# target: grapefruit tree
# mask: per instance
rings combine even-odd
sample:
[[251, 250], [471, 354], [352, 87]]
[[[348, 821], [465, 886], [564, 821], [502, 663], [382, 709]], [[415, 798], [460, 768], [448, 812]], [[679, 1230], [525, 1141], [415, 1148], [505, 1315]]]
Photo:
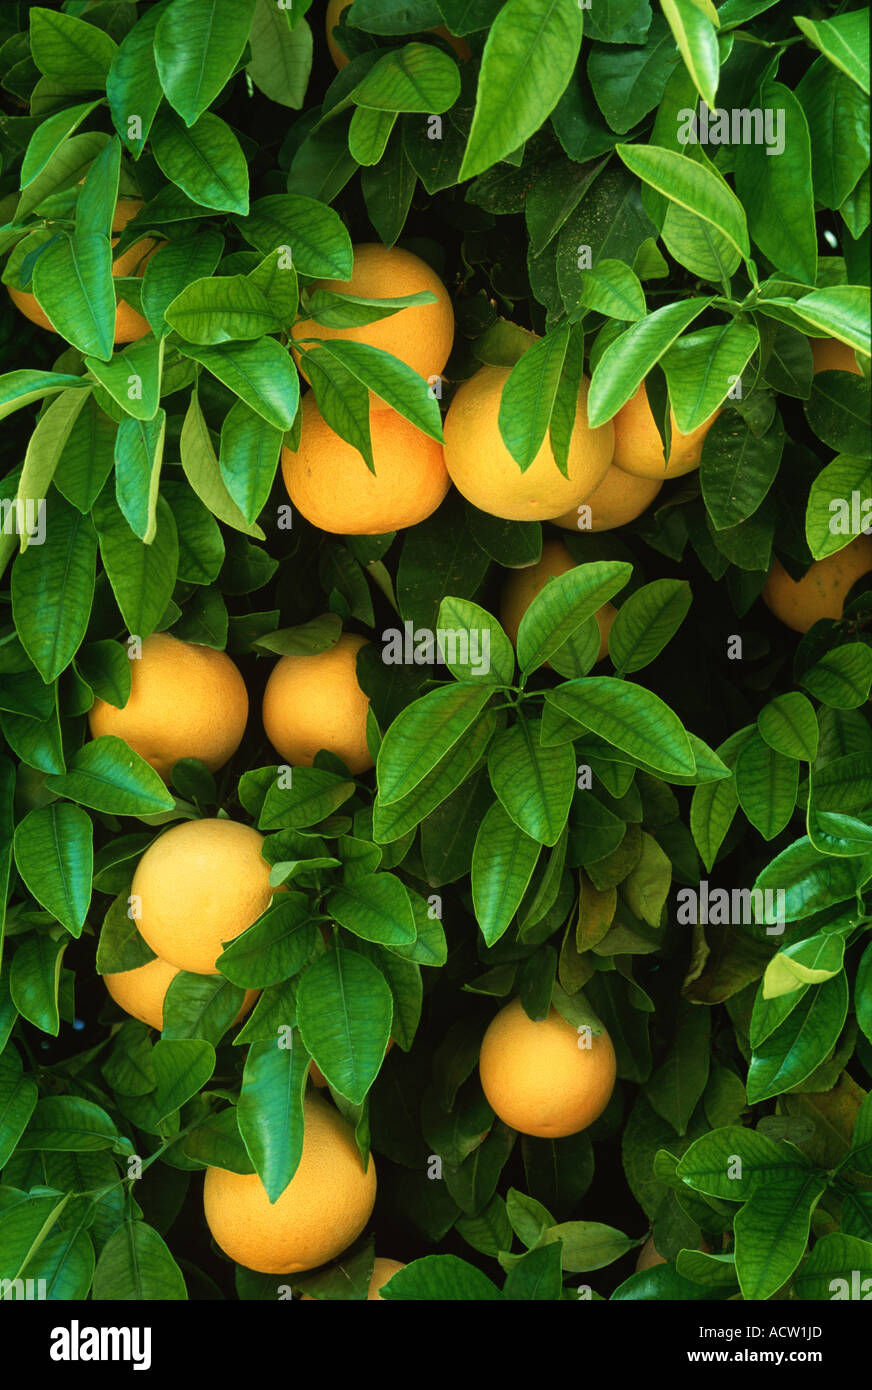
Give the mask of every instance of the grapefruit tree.
[[872, 727], [868, 40], [857, 0], [640, 0], [585, 7], [573, 0], [168, 0], [0, 5], [0, 405], [6, 448], [0, 504], [0, 817], [0, 1285], [45, 1279], [51, 1300], [559, 1301], [579, 1297], [678, 1302], [825, 1298], [872, 1275]]

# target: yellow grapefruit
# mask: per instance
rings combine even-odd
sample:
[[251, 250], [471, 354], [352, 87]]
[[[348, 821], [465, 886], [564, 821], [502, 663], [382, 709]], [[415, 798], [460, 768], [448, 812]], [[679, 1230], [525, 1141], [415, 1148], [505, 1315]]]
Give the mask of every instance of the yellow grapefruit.
[[497, 422], [501, 395], [510, 368], [483, 366], [457, 390], [444, 421], [445, 464], [456, 489], [478, 509], [495, 516], [513, 520], [545, 520], [561, 516], [584, 500], [602, 481], [612, 460], [614, 434], [611, 422], [593, 430], [587, 425], [586, 403], [589, 383], [583, 377], [569, 450], [567, 478], [558, 468], [547, 436], [529, 467], [523, 473], [502, 440]]
[[253, 828], [222, 818], [187, 821], [166, 831], [149, 846], [137, 865], [131, 888], [138, 929], [150, 948], [168, 964], [196, 973], [216, 974], [215, 962], [223, 946], [251, 925], [270, 905], [269, 866], [261, 855], [263, 836]]
[[846, 344], [831, 338], [809, 338], [813, 359], [813, 373], [837, 370], [862, 375], [862, 373], [853, 350]]
[[[553, 520], [557, 526], [574, 531], [589, 530], [594, 532], [610, 530], [625, 525], [639, 517], [648, 507], [662, 488], [662, 480], [633, 475], [612, 464], [600, 483], [581, 504]], [[579, 515], [584, 505], [590, 508], [591, 516], [588, 524], [585, 513], [583, 524], [579, 524], [582, 519]]]
[[762, 598], [769, 609], [781, 622], [799, 633], [805, 633], [818, 619], [827, 618], [837, 620], [841, 618], [847, 593], [860, 577], [872, 571], [872, 537], [861, 534], [837, 553], [813, 562], [800, 581], [793, 581], [779, 561], [775, 559], [768, 579], [762, 591]]
[[301, 1159], [293, 1179], [272, 1205], [258, 1175], [241, 1175], [216, 1167], [207, 1167], [203, 1194], [206, 1219], [215, 1242], [231, 1259], [249, 1269], [269, 1274], [294, 1273], [316, 1268], [335, 1258], [358, 1238], [369, 1220], [376, 1196], [376, 1172], [372, 1156], [365, 1172], [351, 1126], [336, 1110], [311, 1092], [304, 1100], [304, 1139]]
[[485, 1097], [498, 1117], [515, 1130], [536, 1137], [558, 1138], [572, 1135], [588, 1127], [602, 1113], [611, 1098], [616, 1078], [616, 1057], [607, 1031], [593, 1037], [591, 1047], [578, 1046], [585, 1038], [552, 1007], [546, 1019], [538, 1023], [529, 1019], [517, 997], [496, 1015], [483, 1038], [479, 1062], [480, 1078]]
[[167, 633], [155, 633], [144, 640], [139, 657], [131, 660], [131, 693], [126, 705], [121, 709], [97, 697], [88, 715], [91, 736], [115, 735], [123, 739], [167, 780], [176, 761], [188, 757], [200, 759], [213, 772], [225, 764], [237, 749], [244, 732], [248, 715], [248, 698], [245, 684], [234, 662], [222, 651], [178, 639]]
[[633, 475], [661, 480], [684, 475], [699, 467], [703, 444], [708, 431], [721, 411], [720, 406], [699, 426], [687, 435], [681, 433], [676, 427], [674, 415], [670, 412], [672, 434], [669, 461], [665, 462], [662, 442], [648, 400], [644, 382], [642, 382], [634, 395], [614, 416], [615, 447], [614, 462], [616, 466]]
[[[427, 291], [435, 296], [435, 302], [409, 306], [366, 325], [344, 328], [327, 327], [308, 318], [300, 321], [292, 327], [292, 339], [351, 340], [380, 349], [396, 357], [428, 381], [439, 377], [449, 357], [454, 338], [454, 316], [451, 300], [444, 283], [425, 261], [411, 252], [398, 247], [386, 248], [379, 243], [362, 243], [353, 248], [353, 268], [350, 281], [325, 279], [314, 281], [310, 288], [367, 298], [391, 299]], [[389, 408], [383, 400], [370, 393], [371, 409], [378, 412]], [[300, 344], [298, 359], [305, 374], [305, 345]]]
[[311, 766], [317, 752], [324, 748], [340, 757], [352, 773], [358, 774], [374, 766], [366, 741], [366, 726], [369, 701], [357, 682], [356, 656], [367, 640], [355, 634], [345, 632], [333, 648], [310, 656], [287, 656], [280, 658], [270, 675], [264, 693], [262, 715], [267, 736], [282, 758], [291, 765]]
[[308, 521], [322, 530], [344, 535], [378, 535], [417, 524], [438, 509], [450, 486], [442, 446], [392, 409], [370, 413], [370, 426], [375, 474], [368, 467], [362, 455], [333, 431], [320, 413], [313, 391], [306, 393], [301, 405], [301, 433], [299, 450], [282, 449], [282, 472], [289, 499]]
[[[157, 957], [144, 965], [129, 971], [110, 973], [103, 976], [104, 983], [110, 995], [121, 1008], [133, 1017], [159, 1031], [163, 1029], [163, 1008], [166, 994], [173, 979], [180, 973], [180, 969]], [[238, 1022], [248, 1014], [259, 994], [259, 990], [251, 989], [246, 991], [242, 1005], [234, 1021]]]

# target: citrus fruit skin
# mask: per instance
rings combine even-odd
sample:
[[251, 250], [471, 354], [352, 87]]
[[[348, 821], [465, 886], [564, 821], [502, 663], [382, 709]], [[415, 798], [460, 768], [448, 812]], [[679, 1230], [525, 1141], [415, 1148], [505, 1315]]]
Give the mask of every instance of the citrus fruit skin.
[[[326, 11], [325, 22], [327, 44], [330, 55], [337, 69], [343, 68], [349, 61], [339, 48], [332, 35], [332, 28], [339, 23], [341, 15], [350, 4], [352, 0], [329, 0]], [[470, 49], [463, 38], [451, 34], [445, 26], [439, 26], [426, 31], [437, 34], [445, 39], [456, 52], [457, 56], [464, 60], [470, 56]]]
[[596, 532], [610, 530], [627, 524], [638, 518], [654, 500], [662, 488], [662, 480], [633, 475], [612, 464], [600, 483], [584, 501], [591, 511], [590, 525], [579, 526], [579, 507], [574, 508], [563, 515], [554, 519], [554, 524], [567, 530]]
[[212, 772], [224, 765], [238, 748], [248, 719], [248, 698], [245, 683], [235, 663], [222, 651], [177, 639], [168, 633], [155, 633], [144, 640], [140, 657], [131, 660], [131, 692], [127, 704], [120, 709], [97, 697], [89, 713], [89, 725], [92, 736], [114, 735], [123, 739], [166, 780], [177, 760], [187, 757], [199, 758]]
[[155, 953], [172, 966], [199, 974], [217, 974], [215, 963], [223, 947], [253, 923], [270, 904], [269, 866], [260, 854], [264, 836], [252, 828], [223, 818], [187, 821], [164, 832], [149, 846], [137, 865], [131, 888], [140, 934]]
[[670, 411], [672, 433], [669, 461], [665, 463], [662, 442], [648, 400], [644, 381], [634, 395], [614, 416], [615, 445], [614, 464], [628, 473], [641, 477], [663, 480], [684, 475], [699, 467], [703, 444], [709, 429], [721, 412], [720, 406], [707, 419], [687, 436], [677, 429], [674, 414]]
[[[576, 567], [576, 562], [559, 538], [544, 541], [541, 558], [536, 564], [509, 571], [501, 592], [500, 621], [513, 645], [517, 645], [517, 636], [521, 620], [533, 600], [542, 590], [550, 578], [559, 576]], [[594, 614], [600, 627], [601, 641], [597, 661], [601, 661], [608, 652], [608, 635], [618, 610], [609, 602]]]
[[304, 1136], [301, 1160], [293, 1179], [273, 1205], [257, 1174], [241, 1175], [214, 1167], [207, 1167], [203, 1194], [206, 1219], [216, 1243], [231, 1259], [249, 1269], [270, 1274], [293, 1273], [313, 1269], [332, 1260], [356, 1240], [370, 1219], [376, 1197], [376, 1170], [371, 1156], [365, 1173], [350, 1125], [336, 1110], [311, 1092], [304, 1098]]
[[862, 375], [862, 371], [858, 364], [853, 350], [846, 344], [831, 338], [814, 338], [809, 340], [811, 346], [813, 361], [813, 373], [837, 370]]
[[[174, 978], [180, 973], [178, 968], [157, 957], [144, 965], [133, 970], [106, 974], [102, 977], [110, 996], [128, 1014], [158, 1031], [163, 1031], [163, 1007], [167, 991]], [[239, 1022], [249, 1013], [260, 992], [256, 989], [248, 989], [234, 1022]]]
[[640, 1272], [669, 1262], [657, 1251], [651, 1236], [641, 1248], [635, 1267], [635, 1272]]
[[[380, 1291], [381, 1287], [398, 1271], [406, 1267], [404, 1263], [384, 1257], [375, 1257], [372, 1274], [366, 1301], [382, 1301]], [[300, 1301], [337, 1301], [335, 1300], [317, 1300], [308, 1294], [303, 1294]]]
[[[135, 243], [113, 261], [113, 276], [142, 276], [148, 261], [162, 243], [147, 237]], [[150, 324], [141, 314], [123, 301], [117, 300], [114, 340], [116, 344], [125, 344], [139, 339], [151, 331]], [[57, 332], [32, 292], [19, 290], [7, 285], [9, 296], [21, 313], [32, 322], [51, 332]], [[141, 199], [120, 199], [116, 205], [112, 231], [120, 233], [144, 205]]]
[[[410, 306], [369, 324], [345, 328], [328, 327], [309, 319], [298, 322], [292, 329], [292, 339], [316, 338], [324, 341], [351, 340], [380, 349], [396, 357], [427, 380], [439, 377], [449, 357], [454, 338], [454, 315], [451, 300], [445, 285], [435, 271], [417, 255], [398, 247], [387, 249], [379, 243], [360, 243], [353, 248], [353, 268], [350, 280], [321, 279], [312, 283], [310, 291], [319, 289], [367, 298], [394, 298], [427, 291], [436, 296], [436, 302]], [[371, 411], [388, 409], [386, 403], [370, 392]], [[304, 375], [306, 347], [302, 346], [298, 353]]]
[[344, 633], [332, 649], [309, 656], [287, 656], [280, 658], [270, 675], [264, 693], [262, 713], [264, 726], [268, 739], [288, 764], [311, 767], [317, 751], [326, 749], [340, 757], [354, 775], [363, 772], [374, 766], [366, 741], [366, 725], [369, 701], [357, 682], [356, 657], [367, 640], [355, 634]]
[[370, 427], [375, 474], [368, 467], [362, 455], [333, 431], [320, 413], [313, 392], [308, 392], [302, 400], [300, 446], [296, 452], [283, 446], [281, 457], [283, 479], [291, 502], [311, 524], [327, 532], [348, 535], [377, 535], [414, 525], [431, 515], [442, 502], [450, 486], [441, 444], [418, 429], [393, 409], [370, 413]]
[[813, 562], [800, 581], [793, 581], [776, 557], [761, 596], [765, 604], [780, 621], [798, 633], [805, 633], [820, 618], [841, 619], [845, 596], [856, 581], [872, 569], [872, 537], [861, 534], [835, 554]]
[[591, 431], [587, 423], [586, 404], [589, 382], [582, 377], [577, 413], [569, 449], [567, 478], [557, 467], [547, 435], [531, 464], [523, 473], [504, 444], [498, 428], [499, 399], [510, 369], [484, 365], [456, 391], [444, 421], [445, 463], [456, 489], [481, 511], [509, 520], [545, 520], [561, 516], [584, 500], [602, 481], [612, 460], [614, 432], [611, 422]]
[[502, 1121], [519, 1132], [535, 1137], [558, 1138], [575, 1134], [588, 1127], [604, 1110], [613, 1092], [616, 1076], [616, 1059], [611, 1040], [605, 1031], [593, 1038], [591, 1048], [579, 1047], [580, 1035], [553, 1007], [545, 1020], [536, 1023], [528, 1018], [518, 997], [496, 1015], [482, 1040], [479, 1067], [481, 1084], [489, 1104]]

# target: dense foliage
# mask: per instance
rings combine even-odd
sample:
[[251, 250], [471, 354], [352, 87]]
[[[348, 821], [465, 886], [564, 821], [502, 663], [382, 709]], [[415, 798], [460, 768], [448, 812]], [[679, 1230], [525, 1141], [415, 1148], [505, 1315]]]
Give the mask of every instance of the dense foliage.
[[[624, 1298], [831, 1298], [832, 1279], [872, 1276], [872, 781], [870, 594], [855, 586], [841, 621], [821, 620], [800, 639], [758, 599], [776, 554], [793, 578], [861, 533], [872, 497], [868, 411], [869, 327], [868, 35], [866, 10], [774, 0], [461, 0], [355, 0], [334, 33], [349, 62], [337, 72], [326, 48], [323, 6], [258, 0], [69, 1], [60, 7], [0, 6], [0, 243], [5, 287], [34, 294], [60, 338], [0, 305], [0, 402], [5, 436], [0, 795], [0, 1279], [46, 1278], [51, 1298], [276, 1298], [277, 1282], [336, 1298], [364, 1295], [374, 1250], [409, 1262], [386, 1297]], [[721, 406], [696, 471], [667, 484], [640, 522], [602, 534], [559, 532], [578, 564], [533, 602], [513, 649], [495, 615], [506, 570], [534, 563], [552, 526], [487, 516], [452, 491], [432, 518], [395, 535], [344, 537], [318, 531], [287, 505], [278, 452], [299, 437], [300, 374], [287, 342], [296, 320], [361, 327], [388, 309], [306, 287], [351, 275], [353, 243], [378, 240], [415, 250], [450, 287], [458, 328], [441, 391], [373, 348], [316, 347], [308, 374], [324, 418], [366, 456], [369, 389], [436, 439], [453, 390], [484, 362], [509, 367], [499, 430], [521, 469], [547, 438], [564, 461], [583, 370], [592, 424], [610, 421], [644, 379], [661, 435], [692, 431]], [[167, 823], [221, 813], [258, 827], [290, 908], [269, 911], [225, 952], [218, 976], [188, 976], [171, 989], [161, 1037], [109, 1001], [99, 976], [149, 959], [127, 909], [133, 870], [144, 849]], [[303, 1090], [312, 1056], [380, 1174], [373, 1228], [336, 1268], [282, 1280], [229, 1265], [209, 1244], [198, 1189], [205, 1164], [258, 1175], [274, 1196], [288, 1185], [300, 1156]], [[241, 748], [217, 775], [187, 759], [169, 783], [116, 739], [90, 740], [86, 716], [95, 696], [122, 705], [131, 687], [127, 640], [159, 631], [230, 652], [245, 677], [253, 710]], [[605, 1025], [616, 1048], [619, 1084], [602, 1118], [569, 1139], [522, 1138], [492, 1115], [476, 1074], [480, 1040], [495, 1011], [517, 993], [532, 1018], [555, 1006], [573, 1025]], [[378, 771], [355, 777], [328, 753], [286, 783], [259, 721], [260, 694], [277, 655], [328, 649], [344, 627], [373, 639], [359, 660]], [[382, 632], [405, 624], [489, 632], [491, 669], [382, 661]], [[702, 101], [715, 112], [781, 112], [769, 143], [685, 143], [686, 115]], [[813, 372], [812, 339], [851, 347], [864, 372]], [[146, 235], [165, 243], [140, 275], [112, 276], [112, 259]], [[126, 347], [114, 345], [116, 293], [152, 330]], [[602, 667], [595, 613], [609, 599], [619, 607]], [[650, 1231], [668, 1263], [633, 1274], [635, 1253]], [[45, 498], [44, 536], [15, 534], [13, 498], [35, 519]], [[111, 249], [117, 199], [145, 200]], [[246, 988], [263, 992], [243, 1026], [233, 1024]], [[763, 889], [754, 915], [737, 910], [736, 890]]]

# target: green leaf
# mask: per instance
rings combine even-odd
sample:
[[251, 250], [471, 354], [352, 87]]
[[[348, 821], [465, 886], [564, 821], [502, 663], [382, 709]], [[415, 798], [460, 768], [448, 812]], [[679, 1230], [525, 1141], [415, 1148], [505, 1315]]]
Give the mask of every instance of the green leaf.
[[280, 786], [273, 777], [264, 800], [258, 823], [262, 830], [281, 828], [290, 829], [302, 828], [315, 824], [336, 810], [353, 794], [353, 784], [333, 773], [316, 768], [293, 768], [291, 786]]
[[109, 1238], [100, 1253], [95, 1271], [92, 1295], [95, 1299], [138, 1302], [145, 1301], [183, 1301], [188, 1298], [183, 1274], [160, 1234], [142, 1220], [125, 1220]]
[[[162, 92], [154, 58], [154, 34], [158, 21], [168, 2], [157, 4], [146, 10], [124, 37], [113, 57], [106, 78], [106, 93], [113, 124], [117, 133], [135, 159], [140, 156], [148, 138], [153, 120], [162, 99]], [[129, 118], [132, 113], [138, 116], [142, 126], [131, 125]]]
[[22, 190], [43, 170], [56, 151], [98, 105], [98, 101], [91, 101], [59, 111], [38, 125], [29, 142], [22, 161], [19, 186]]
[[504, 1294], [477, 1268], [453, 1255], [432, 1255], [415, 1260], [393, 1275], [384, 1293], [385, 1301], [501, 1301]]
[[193, 390], [180, 435], [180, 454], [182, 467], [189, 483], [201, 501], [213, 515], [233, 528], [257, 539], [264, 540], [264, 532], [253, 522], [248, 522], [224, 482], [206, 422], [199, 404], [197, 391]]
[[12, 613], [21, 642], [46, 684], [53, 681], [69, 664], [81, 644], [88, 624], [94, 591], [96, 568], [96, 535], [90, 517], [83, 516], [59, 496], [53, 495], [46, 505], [45, 539], [42, 545], [31, 544], [14, 561], [11, 579]]
[[778, 1184], [760, 1187], [735, 1216], [736, 1270], [743, 1296], [746, 1300], [771, 1298], [784, 1284], [797, 1267], [807, 1247], [812, 1213], [827, 1186], [825, 1175], [796, 1170], [783, 1175]]
[[114, 1147], [120, 1136], [115, 1124], [103, 1108], [90, 1100], [75, 1096], [51, 1096], [40, 1099], [19, 1146], [25, 1151], [36, 1150], [84, 1152]]
[[278, 1043], [275, 1035], [267, 1042], [252, 1041], [245, 1062], [242, 1087], [237, 1108], [238, 1127], [248, 1153], [271, 1201], [275, 1202], [295, 1175], [302, 1154], [304, 1131], [303, 1099], [310, 1062], [309, 1054], [296, 1027], [289, 1037], [282, 1036]]
[[263, 294], [245, 275], [203, 277], [186, 286], [165, 309], [166, 322], [189, 342], [197, 344], [215, 344], [238, 340], [258, 339], [265, 334], [280, 332], [283, 323], [272, 311]]
[[872, 1272], [872, 1252], [868, 1241], [840, 1232], [831, 1232], [817, 1238], [809, 1255], [795, 1272], [791, 1284], [792, 1295], [800, 1300], [828, 1301], [840, 1296], [847, 1299], [854, 1296], [854, 1270], [864, 1282], [860, 1287], [871, 1288], [868, 1280]]
[[562, 95], [576, 66], [582, 35], [582, 12], [572, 0], [507, 0], [491, 24], [484, 49], [471, 131], [458, 178], [460, 182], [481, 173], [513, 152], [546, 121]]
[[177, 575], [179, 544], [175, 520], [166, 500], [162, 496], [157, 499], [155, 538], [147, 546], [135, 537], [114, 499], [104, 490], [94, 510], [102, 561], [120, 612], [129, 633], [144, 638], [156, 630], [171, 598]]
[[669, 24], [687, 70], [690, 75], [699, 94], [709, 107], [715, 107], [720, 63], [717, 30], [708, 11], [694, 0], [661, 0], [661, 7]]
[[14, 841], [15, 863], [25, 884], [37, 901], [76, 937], [80, 936], [90, 902], [93, 865], [93, 827], [90, 817], [78, 807], [62, 802], [29, 811], [16, 828]]
[[677, 716], [654, 692], [637, 685], [611, 677], [587, 677], [567, 682], [546, 694], [546, 701], [616, 747], [643, 761], [645, 765], [667, 775], [692, 775], [696, 767], [696, 759], [686, 731]]
[[848, 642], [828, 652], [805, 673], [801, 682], [814, 696], [830, 707], [842, 709], [857, 708], [867, 700], [872, 682], [872, 649], [863, 642]]
[[869, 35], [862, 11], [858, 10], [826, 20], [816, 20], [794, 16], [794, 21], [811, 44], [820, 50], [826, 58], [849, 77], [868, 95], [870, 91], [869, 74]]
[[3, 1059], [0, 1063], [0, 1161], [5, 1167], [30, 1119], [38, 1099], [38, 1091], [35, 1083], [31, 1078], [23, 1076], [21, 1063], [15, 1050], [10, 1048], [3, 1055]]
[[137, 421], [152, 421], [158, 413], [163, 359], [163, 344], [149, 335], [116, 353], [107, 364], [94, 357], [84, 359], [88, 370], [122, 408], [126, 415]]
[[562, 1287], [561, 1270], [561, 1244], [554, 1242], [528, 1252], [512, 1267], [507, 1276], [503, 1293], [504, 1298], [510, 1300], [543, 1300], [552, 1301], [560, 1299]]
[[498, 426], [503, 442], [523, 472], [530, 466], [542, 447], [550, 423], [569, 343], [570, 328], [565, 324], [532, 345], [516, 362], [503, 386], [498, 413]]
[[471, 874], [473, 906], [486, 944], [491, 945], [504, 934], [520, 904], [532, 876], [540, 851], [540, 845], [512, 821], [500, 803], [494, 803], [480, 824], [473, 851]]
[[123, 740], [113, 735], [105, 735], [92, 740], [76, 751], [70, 759], [68, 771], [47, 779], [47, 785], [58, 794], [96, 810], [113, 814], [143, 816], [171, 810], [175, 802], [157, 772]]
[[158, 492], [166, 426], [166, 414], [161, 408], [151, 420], [142, 420], [126, 417], [119, 426], [115, 442], [116, 498], [120, 509], [134, 534], [146, 545], [151, 545], [156, 536]]
[[304, 1043], [332, 1087], [354, 1104], [361, 1104], [379, 1071], [390, 1036], [393, 1008], [391, 991], [381, 972], [363, 955], [343, 949], [337, 942], [305, 972], [300, 982], [297, 997], [298, 1021]]
[[488, 751], [488, 771], [492, 786], [505, 810], [520, 829], [540, 844], [555, 846], [566, 823], [575, 790], [576, 768], [572, 747], [567, 744], [549, 748], [541, 746], [539, 739], [540, 721], [521, 718], [516, 724], [496, 736]]
[[415, 112], [426, 115], [443, 113], [455, 104], [460, 93], [461, 84], [456, 62], [435, 45], [412, 42], [387, 53], [376, 62], [350, 93], [350, 99], [360, 107], [386, 112]]
[[442, 656], [452, 674], [457, 680], [470, 683], [476, 680], [497, 685], [511, 685], [515, 668], [514, 651], [508, 637], [498, 622], [487, 610], [465, 599], [446, 597], [441, 601], [437, 621], [437, 634]]
[[690, 157], [665, 148], [639, 145], [618, 145], [615, 150], [629, 170], [671, 201], [693, 213], [714, 228], [746, 260], [750, 258], [747, 223], [742, 205], [722, 179]]
[[[67, 388], [48, 405], [42, 413], [28, 442], [16, 494], [16, 505], [23, 505], [25, 522], [30, 511], [35, 522], [34, 539], [38, 539], [41, 506], [45, 507], [46, 495], [83, 408], [88, 406], [91, 400], [90, 394]], [[25, 551], [32, 538], [26, 525], [20, 536], [20, 548]]]
[[711, 301], [704, 298], [693, 298], [664, 306], [631, 326], [608, 345], [593, 368], [587, 405], [589, 426], [594, 429], [612, 418], [623, 405], [629, 401], [651, 369], [691, 323]]
[[382, 806], [398, 801], [416, 787], [479, 717], [493, 691], [467, 681], [436, 689], [406, 707], [388, 729], [380, 748], [377, 763], [378, 797]]
[[305, 896], [294, 892], [280, 893], [258, 920], [226, 946], [216, 962], [216, 967], [232, 983], [243, 988], [265, 988], [291, 978], [303, 967], [314, 949], [316, 937]]
[[275, 477], [283, 435], [259, 414], [250, 409], [243, 401], [239, 400], [231, 408], [222, 424], [219, 458], [219, 469], [228, 492], [249, 524], [255, 521], [266, 503]]
[[210, 1043], [201, 1039], [162, 1039], [156, 1043], [151, 1054], [157, 1083], [155, 1105], [158, 1118], [164, 1119], [177, 1111], [206, 1084], [214, 1071], [216, 1058], [215, 1049]]
[[443, 444], [442, 423], [438, 402], [424, 378], [391, 354], [366, 344], [342, 340], [332, 341], [326, 340], [318, 347], [318, 354], [327, 353], [339, 362], [356, 378], [423, 432]]
[[809, 700], [799, 692], [789, 692], [771, 699], [757, 717], [757, 729], [768, 745], [777, 752], [785, 756], [814, 763], [817, 753], [819, 732], [814, 709]]
[[843, 971], [831, 979], [809, 989], [785, 1020], [763, 1041], [755, 1047], [748, 1075], [747, 1091], [750, 1104], [782, 1094], [806, 1080], [825, 1059], [835, 1045], [844, 1025], [848, 1006], [848, 983]]
[[86, 378], [70, 374], [28, 369], [21, 369], [8, 372], [0, 376], [0, 419], [4, 419], [13, 412], [43, 397], [72, 388], [91, 388]]
[[869, 132], [863, 95], [858, 86], [822, 56], [813, 63], [797, 87], [796, 94], [804, 109], [811, 141], [812, 174], [815, 200], [827, 208], [838, 209], [854, 188], [869, 163]]
[[196, 347], [186, 344], [180, 346], [183, 355], [198, 361], [253, 410], [275, 428], [284, 431], [292, 427], [299, 400], [299, 378], [289, 353], [275, 338], [263, 337], [256, 341]]
[[373, 811], [373, 837], [378, 844], [392, 843], [408, 833], [461, 786], [479, 763], [493, 734], [496, 722], [495, 715], [487, 713], [459, 738], [405, 797], [385, 806], [377, 796]]
[[[845, 372], [822, 372], [814, 378], [811, 393], [804, 405], [806, 416], [815, 434], [831, 448], [843, 454], [870, 457], [870, 432], [868, 391], [865, 379]], [[868, 490], [862, 497], [868, 498]]]
[[313, 42], [311, 29], [305, 19], [300, 19], [291, 29], [291, 14], [267, 0], [256, 0], [249, 40], [251, 55], [246, 71], [257, 88], [273, 102], [296, 109], [303, 107], [313, 56]]
[[401, 881], [390, 873], [372, 873], [357, 877], [332, 891], [327, 898], [327, 910], [342, 927], [367, 941], [378, 942], [391, 946], [412, 944], [417, 933], [408, 892]]
[[645, 297], [639, 278], [630, 267], [618, 260], [606, 258], [598, 260], [597, 265], [583, 274], [579, 303], [585, 307], [612, 318], [626, 322], [632, 322], [644, 318], [646, 311]]
[[[640, 35], [630, 49], [601, 46], [592, 50], [588, 59], [588, 76], [596, 103], [612, 130], [624, 134], [658, 105], [663, 95], [672, 70], [679, 59], [673, 37], [664, 19], [656, 14], [643, 40]], [[597, 111], [594, 106], [588, 118], [592, 122]], [[597, 152], [604, 142], [598, 141]]]
[[755, 142], [741, 143], [735, 147], [734, 172], [736, 191], [744, 206], [751, 238], [775, 267], [804, 284], [814, 286], [817, 276], [817, 235], [815, 226], [811, 152], [808, 124], [801, 105], [791, 90], [780, 82], [766, 82], [761, 89], [760, 105], [763, 110], [777, 111], [784, 123], [783, 148]]
[[112, 253], [108, 235], [97, 233], [85, 233], [72, 238], [61, 234], [40, 256], [33, 271], [33, 292], [56, 330], [82, 352], [107, 362], [111, 358], [114, 344], [116, 304], [112, 270]]
[[749, 820], [767, 841], [772, 839], [784, 829], [789, 822], [795, 809], [798, 781], [798, 765], [795, 760], [776, 751], [756, 732], [744, 746], [738, 758], [735, 771], [736, 789], [739, 803]]
[[662, 365], [667, 381], [670, 403], [678, 429], [686, 434], [701, 426], [722, 402], [741, 377], [752, 355], [759, 345], [759, 332], [754, 324], [732, 319], [724, 323], [701, 329], [680, 338], [663, 354]]
[[195, 232], [188, 232], [161, 246], [149, 260], [142, 278], [141, 293], [142, 310], [156, 335], [165, 334], [168, 330], [164, 312], [187, 286], [205, 276], [209, 276], [218, 264], [224, 244], [223, 238], [216, 228], [202, 224]]
[[249, 211], [249, 187], [248, 166], [234, 131], [220, 118], [207, 110], [188, 128], [174, 111], [163, 111], [155, 118], [151, 133], [151, 144], [155, 160], [166, 178], [176, 185], [194, 202], [210, 208], [246, 216]]
[[239, 0], [229, 8], [219, 0], [176, 0], [162, 12], [154, 33], [154, 57], [161, 84], [170, 104], [183, 118], [189, 128], [214, 101], [232, 75], [245, 47], [255, 10], [254, 0]]
[[30, 48], [33, 61], [44, 76], [53, 78], [67, 90], [102, 89], [116, 49], [115, 43], [103, 30], [69, 14], [56, 12], [40, 7], [34, 7], [30, 12]]
[[643, 586], [628, 597], [619, 610], [609, 633], [609, 653], [618, 671], [628, 673], [642, 668], [654, 660], [677, 632], [690, 608], [693, 599], [688, 581], [660, 579]]
[[859, 351], [866, 357], [870, 356], [869, 306], [870, 292], [868, 288], [857, 285], [837, 285], [832, 287], [816, 290], [797, 300], [784, 300], [760, 301], [761, 309], [770, 302], [774, 304], [786, 303], [799, 318], [825, 335], [834, 337]]
[[250, 214], [236, 223], [244, 238], [265, 256], [278, 249], [290, 251], [297, 271], [305, 275], [349, 281], [353, 267], [352, 243], [348, 232], [336, 211], [314, 198], [295, 194], [273, 194], [256, 200], [252, 205]]
[[564, 574], [551, 578], [530, 604], [521, 618], [516, 645], [519, 664], [524, 674], [533, 671], [561, 648], [577, 629], [628, 582], [633, 568], [623, 561], [598, 561], [580, 565]]

